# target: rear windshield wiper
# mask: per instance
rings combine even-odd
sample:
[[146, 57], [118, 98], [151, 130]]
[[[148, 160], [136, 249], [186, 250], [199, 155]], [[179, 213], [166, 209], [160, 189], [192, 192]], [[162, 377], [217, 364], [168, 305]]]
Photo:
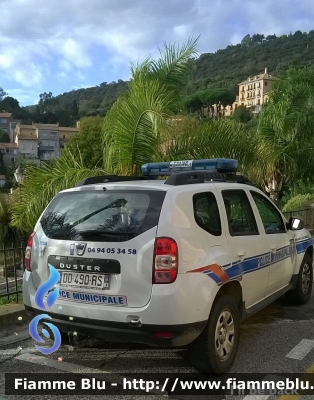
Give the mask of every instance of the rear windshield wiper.
[[135, 232], [133, 231], [127, 232], [129, 231], [120, 231], [114, 232], [110, 231], [94, 230], [86, 230], [82, 231], [77, 231], [74, 233], [83, 236], [91, 236], [96, 234], [101, 235], [108, 236], [112, 236], [131, 235], [135, 235]]

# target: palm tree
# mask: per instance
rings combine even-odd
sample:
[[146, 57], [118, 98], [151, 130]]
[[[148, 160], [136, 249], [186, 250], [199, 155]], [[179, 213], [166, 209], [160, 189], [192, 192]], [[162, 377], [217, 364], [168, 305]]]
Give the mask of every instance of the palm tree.
[[264, 107], [259, 117], [257, 129], [257, 135], [259, 143], [267, 148], [272, 149], [272, 157], [270, 157], [270, 162], [264, 164], [263, 168], [258, 169], [257, 174], [265, 189], [273, 200], [277, 203], [284, 183], [290, 184], [299, 179], [303, 180], [308, 179], [313, 181], [312, 174], [314, 158], [314, 72], [310, 69], [294, 69], [289, 71], [285, 77], [277, 82], [269, 97], [269, 102]]
[[220, 119], [203, 122], [192, 118], [185, 121], [185, 126], [181, 124], [181, 134], [169, 139], [163, 149], [160, 149], [159, 159], [165, 160], [190, 159], [225, 158], [237, 159], [239, 162], [239, 168], [241, 172], [254, 180], [256, 177], [255, 169], [263, 169], [272, 159], [272, 151], [259, 142], [256, 133], [248, 128], [243, 124], [231, 119]]
[[131, 65], [132, 79], [128, 92], [120, 97], [105, 117], [103, 126], [104, 162], [104, 168], [87, 168], [81, 158], [73, 155], [70, 148], [64, 150], [63, 154], [57, 159], [44, 166], [34, 166], [28, 165], [25, 178], [20, 188], [20, 198], [13, 204], [11, 226], [21, 229], [25, 232], [31, 233], [33, 228], [42, 212], [55, 195], [60, 191], [74, 186], [82, 179], [89, 176], [117, 173], [122, 174], [138, 174], [140, 165], [152, 160], [158, 152], [160, 141], [160, 132], [164, 132], [167, 126], [167, 118], [175, 108], [180, 99], [178, 95], [185, 78], [189, 71], [191, 57], [196, 54], [196, 40], [190, 39], [181, 48], [177, 48], [173, 45], [165, 45], [165, 51], [159, 60], [155, 61], [148, 58], [138, 65]]
[[11, 209], [12, 214], [10, 225], [15, 228], [19, 229], [29, 234], [31, 233], [38, 219], [43, 211], [52, 199], [58, 192], [75, 186], [80, 181], [86, 177], [104, 175], [105, 172], [101, 169], [91, 168], [87, 168], [84, 164], [81, 158], [78, 159], [72, 155], [70, 151], [67, 151], [66, 154], [62, 154], [60, 157], [41, 166], [29, 164], [27, 165], [26, 176], [21, 184], [19, 190], [20, 194], [12, 204]]
[[10, 221], [11, 223], [11, 207], [17, 195], [16, 196], [16, 192], [14, 195], [2, 194], [0, 196], [0, 245], [6, 247], [13, 247], [16, 245], [20, 245], [20, 242], [23, 238], [23, 234], [20, 230], [16, 228], [11, 226]]
[[131, 66], [132, 80], [127, 93], [120, 97], [105, 117], [103, 129], [104, 133], [103, 138], [105, 144], [104, 155], [104, 168], [109, 173], [130, 174], [137, 175], [142, 164], [156, 159], [160, 143], [160, 136], [167, 126], [167, 120], [180, 101], [179, 94], [182, 86], [189, 72], [189, 61], [196, 53], [196, 40], [189, 39], [181, 48], [177, 48], [173, 45], [165, 45], [165, 50], [157, 61], [152, 60], [148, 58], [140, 64]]

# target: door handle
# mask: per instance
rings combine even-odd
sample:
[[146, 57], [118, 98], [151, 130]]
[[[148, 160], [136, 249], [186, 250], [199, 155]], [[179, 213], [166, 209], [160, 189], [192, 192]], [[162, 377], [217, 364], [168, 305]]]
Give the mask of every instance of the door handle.
[[240, 259], [245, 257], [246, 253], [243, 251], [239, 251], [238, 250], [237, 255]]
[[272, 252], [275, 252], [277, 248], [277, 246], [275, 245], [271, 245], [271, 247], [270, 247]]

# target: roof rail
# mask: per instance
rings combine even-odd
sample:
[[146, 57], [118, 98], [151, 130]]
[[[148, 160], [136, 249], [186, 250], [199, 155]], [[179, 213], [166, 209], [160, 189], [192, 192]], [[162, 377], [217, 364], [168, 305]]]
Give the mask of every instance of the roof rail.
[[169, 176], [164, 183], [172, 186], [202, 183], [207, 181], [243, 183], [255, 186], [247, 178], [237, 173], [238, 161], [234, 159], [230, 159], [218, 158], [219, 159], [186, 160], [167, 162], [161, 162], [145, 164], [141, 166], [142, 176], [130, 176], [108, 175], [98, 176], [85, 178], [75, 186], [78, 187], [87, 185], [111, 182], [138, 181], [145, 180], [155, 180], [161, 177]]
[[204, 170], [206, 171], [192, 171], [180, 172], [171, 174], [164, 184], [176, 186], [182, 185], [202, 183], [210, 181], [213, 182], [225, 182], [242, 183], [254, 186], [254, 184], [245, 177], [237, 174], [233, 174], [221, 173], [213, 169], [212, 172]]
[[101, 183], [116, 182], [130, 181], [143, 180], [150, 180], [155, 178], [148, 176], [139, 176], [141, 177], [135, 176], [129, 176], [109, 175], [103, 175], [105, 176], [101, 176], [89, 177], [85, 178], [78, 183], [77, 183], [76, 187], [78, 187], [88, 185]]

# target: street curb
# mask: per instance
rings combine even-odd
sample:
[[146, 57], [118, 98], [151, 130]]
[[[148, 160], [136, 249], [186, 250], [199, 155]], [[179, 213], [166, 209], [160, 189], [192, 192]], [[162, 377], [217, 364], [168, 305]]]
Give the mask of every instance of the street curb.
[[[30, 317], [27, 313], [24, 307], [24, 304], [10, 304], [6, 305], [0, 306], [0, 331], [3, 329], [7, 328], [11, 325], [21, 325], [25, 324], [25, 321], [30, 321]], [[21, 316], [22, 320], [17, 319]]]
[[31, 338], [28, 325], [27, 325], [22, 328], [17, 328], [16, 327], [15, 332], [7, 332], [7, 336], [0, 338], [0, 349], [7, 348], [9, 347], [7, 346], [11, 346], [16, 343], [27, 340], [27, 339]]

